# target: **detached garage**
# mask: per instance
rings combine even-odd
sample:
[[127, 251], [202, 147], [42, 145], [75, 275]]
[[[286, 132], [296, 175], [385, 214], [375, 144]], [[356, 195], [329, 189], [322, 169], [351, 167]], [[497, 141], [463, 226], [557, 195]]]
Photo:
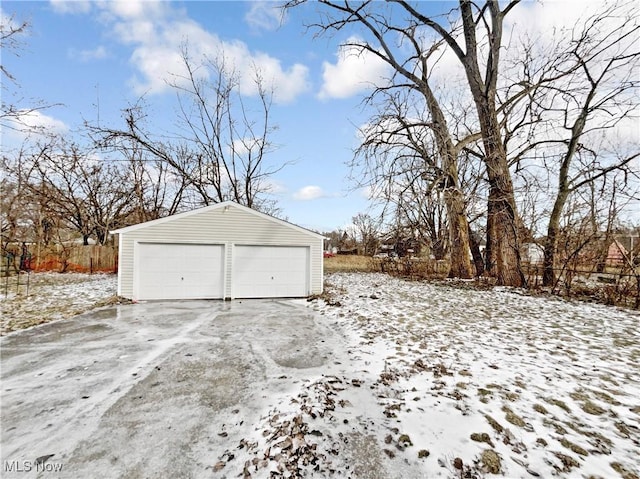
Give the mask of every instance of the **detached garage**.
[[135, 300], [217, 299], [296, 297], [322, 293], [323, 277], [323, 236], [314, 232], [232, 202], [225, 202], [199, 209], [119, 229], [111, 232], [119, 234], [119, 254], [118, 295]]

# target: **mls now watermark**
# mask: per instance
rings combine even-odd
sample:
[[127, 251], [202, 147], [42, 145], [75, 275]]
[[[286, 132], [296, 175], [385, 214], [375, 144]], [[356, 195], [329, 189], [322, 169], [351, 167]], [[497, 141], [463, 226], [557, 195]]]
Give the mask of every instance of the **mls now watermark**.
[[47, 462], [23, 460], [24, 461], [15, 460], [11, 461], [4, 461], [4, 466], [3, 468], [4, 472], [12, 472], [16, 473], [33, 471], [38, 472], [61, 472], [63, 468], [63, 464], [54, 462]]

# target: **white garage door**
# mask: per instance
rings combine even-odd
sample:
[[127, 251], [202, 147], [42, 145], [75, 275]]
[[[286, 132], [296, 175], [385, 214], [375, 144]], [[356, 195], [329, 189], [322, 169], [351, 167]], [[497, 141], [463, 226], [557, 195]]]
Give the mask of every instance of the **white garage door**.
[[233, 297], [238, 298], [298, 297], [303, 297], [309, 294], [308, 278], [309, 258], [309, 247], [261, 246], [234, 246], [232, 275]]
[[223, 297], [223, 269], [224, 249], [223, 245], [165, 244], [141, 243], [137, 249], [137, 278], [136, 283], [137, 289], [134, 294], [138, 300], [168, 299], [211, 299]]

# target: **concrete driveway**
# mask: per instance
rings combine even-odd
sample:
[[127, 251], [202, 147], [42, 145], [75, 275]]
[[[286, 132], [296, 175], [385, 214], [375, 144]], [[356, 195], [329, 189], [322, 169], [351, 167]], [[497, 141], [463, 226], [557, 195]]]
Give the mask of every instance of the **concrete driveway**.
[[11, 334], [1, 339], [1, 441], [2, 477], [225, 477], [212, 471], [218, 454], [255, 429], [273, 398], [293, 392], [306, 377], [318, 377], [334, 352], [330, 348], [340, 348], [341, 338], [301, 301], [257, 301], [226, 302], [200, 301], [122, 305], [102, 309], [70, 319]]

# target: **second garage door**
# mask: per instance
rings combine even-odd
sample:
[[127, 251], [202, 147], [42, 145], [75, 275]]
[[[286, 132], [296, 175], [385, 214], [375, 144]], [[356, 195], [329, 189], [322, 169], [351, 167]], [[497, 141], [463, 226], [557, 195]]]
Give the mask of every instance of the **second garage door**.
[[309, 293], [308, 277], [309, 259], [309, 248], [292, 246], [259, 246], [235, 245], [233, 253], [232, 283], [233, 297], [238, 298], [300, 297], [306, 297]]
[[224, 292], [223, 268], [224, 250], [223, 245], [149, 243], [140, 243], [137, 248], [138, 276], [135, 282], [137, 287], [136, 299], [142, 300], [165, 299], [212, 299], [223, 298]]

